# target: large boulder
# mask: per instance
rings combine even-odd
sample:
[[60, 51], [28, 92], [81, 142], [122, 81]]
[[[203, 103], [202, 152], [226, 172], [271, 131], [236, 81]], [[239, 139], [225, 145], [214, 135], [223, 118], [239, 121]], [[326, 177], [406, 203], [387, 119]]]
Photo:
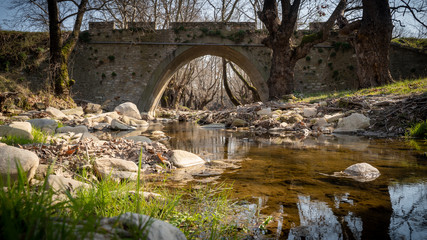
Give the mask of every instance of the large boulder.
[[37, 168], [39, 164], [39, 160], [38, 156], [34, 153], [30, 151], [6, 145], [0, 145], [0, 174], [3, 179], [3, 183], [6, 183], [8, 174], [12, 180], [16, 180], [18, 175], [18, 170], [16, 166], [17, 161], [21, 165], [22, 169], [27, 175], [27, 181], [33, 178], [36, 172]]
[[27, 121], [28, 122], [34, 127], [35, 127], [43, 131], [51, 134], [54, 133], [58, 125], [58, 124], [55, 120], [51, 119], [32, 119]]
[[134, 162], [121, 159], [113, 158], [102, 158], [94, 160], [94, 169], [98, 175], [98, 176], [102, 178], [106, 178], [110, 177], [117, 180], [123, 179], [136, 180], [137, 176], [138, 166]]
[[349, 116], [342, 119], [338, 122], [338, 127], [333, 131], [337, 133], [342, 132], [352, 132], [365, 129], [370, 126], [370, 119], [362, 114], [358, 113], [354, 113]]
[[31, 131], [32, 133], [32, 127], [30, 123], [28, 122], [13, 122], [7, 126], [0, 126], [0, 137], [7, 136], [14, 136], [32, 140], [33, 138]]
[[132, 117], [137, 119], [141, 119], [141, 116], [139, 111], [137, 107], [134, 103], [130, 102], [125, 102], [116, 107], [114, 110], [120, 114], [125, 116]]
[[[128, 229], [139, 229], [143, 233], [144, 239], [151, 240], [186, 240], [185, 235], [176, 227], [168, 223], [152, 217], [135, 213], [128, 212], [115, 217], [102, 219], [100, 223], [102, 225], [108, 225], [103, 229], [112, 229], [111, 225], [112, 226], [124, 226]], [[123, 231], [116, 231], [118, 232], [124, 232]]]
[[45, 111], [53, 117], [57, 119], [61, 119], [66, 118], [67, 120], [67, 116], [60, 110], [53, 107], [47, 107]]
[[170, 159], [173, 164], [179, 168], [189, 167], [192, 166], [204, 164], [205, 162], [204, 160], [195, 154], [182, 150], [172, 150], [172, 154], [171, 159]]
[[367, 163], [358, 163], [352, 165], [344, 170], [344, 174], [350, 177], [353, 177], [354, 179], [362, 182], [371, 181], [379, 177], [380, 173], [378, 169]]

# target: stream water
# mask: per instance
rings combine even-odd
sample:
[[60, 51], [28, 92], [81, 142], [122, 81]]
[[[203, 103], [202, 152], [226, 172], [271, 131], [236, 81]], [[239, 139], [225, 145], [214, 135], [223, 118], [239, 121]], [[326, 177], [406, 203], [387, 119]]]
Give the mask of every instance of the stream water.
[[[171, 123], [162, 130], [170, 137], [171, 148], [186, 150], [200, 155], [207, 160], [230, 159], [243, 159], [240, 169], [227, 171], [217, 181], [233, 184], [234, 197], [257, 205], [263, 215], [272, 216], [274, 220], [267, 226], [271, 234], [265, 238], [280, 239], [427, 239], [427, 161], [424, 155], [427, 150], [426, 142], [414, 142], [411, 147], [406, 140], [373, 139], [344, 135], [320, 136], [316, 138], [297, 139], [268, 136], [258, 136], [254, 133], [229, 131], [222, 129], [206, 129], [193, 124]], [[373, 181], [367, 182], [358, 182], [352, 179], [332, 177], [323, 175], [341, 171], [354, 163], [367, 162], [380, 170], [381, 176]], [[418, 145], [418, 151], [413, 147], [414, 143]]]

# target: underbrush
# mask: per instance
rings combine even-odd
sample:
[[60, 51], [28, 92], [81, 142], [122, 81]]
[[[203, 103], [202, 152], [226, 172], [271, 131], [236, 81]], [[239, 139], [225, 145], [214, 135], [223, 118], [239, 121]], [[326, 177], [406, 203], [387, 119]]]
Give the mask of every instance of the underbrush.
[[313, 103], [332, 98], [349, 97], [365, 96], [384, 95], [399, 95], [416, 94], [427, 93], [427, 78], [420, 78], [422, 79], [409, 80], [397, 81], [393, 83], [386, 85], [378, 87], [367, 88], [358, 90], [347, 90], [335, 92], [327, 93], [306, 94], [302, 97], [300, 101], [309, 102]]
[[[177, 227], [190, 239], [238, 239], [247, 234], [245, 226], [237, 226], [236, 222], [231, 218], [236, 211], [240, 211], [242, 207], [235, 205], [230, 198], [231, 187], [223, 184], [216, 186], [204, 186], [199, 189], [182, 190], [172, 189], [165, 186], [150, 187], [140, 182], [118, 182], [108, 179], [92, 184], [90, 188], [81, 189], [74, 192], [65, 191], [65, 195], [58, 195], [47, 187], [47, 180], [37, 186], [31, 186], [27, 184], [25, 174], [19, 169], [18, 181], [14, 183], [7, 181], [6, 188], [0, 188], [0, 230], [4, 239], [79, 239], [105, 233], [100, 223], [101, 218], [112, 217], [128, 212], [143, 214], [168, 222]], [[125, 229], [135, 237], [143, 239], [146, 232], [136, 229]], [[159, 193], [162, 197], [143, 198], [142, 191], [154, 192]]]

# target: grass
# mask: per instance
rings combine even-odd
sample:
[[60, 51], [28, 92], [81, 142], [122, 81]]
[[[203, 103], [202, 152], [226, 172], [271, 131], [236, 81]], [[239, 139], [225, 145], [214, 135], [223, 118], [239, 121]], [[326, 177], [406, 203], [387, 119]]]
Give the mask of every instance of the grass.
[[427, 139], [427, 120], [424, 121], [416, 124], [415, 124], [410, 128], [408, 129], [407, 136], [417, 138], [423, 139]]
[[417, 49], [423, 50], [427, 50], [427, 39], [411, 38], [398, 38], [392, 40], [392, 43], [396, 43], [400, 45]]
[[427, 78], [420, 78], [422, 79], [397, 81], [397, 82], [379, 87], [368, 88], [357, 90], [347, 90], [329, 93], [319, 93], [306, 95], [300, 100], [307, 102], [317, 102], [331, 98], [348, 97], [362, 96], [385, 95], [399, 95], [414, 94], [423, 93], [427, 92]]
[[[13, 183], [8, 180], [6, 185], [8, 189], [0, 188], [0, 230], [4, 239], [80, 239], [91, 236], [95, 233], [105, 233], [105, 228], [100, 225], [100, 218], [117, 216], [126, 212], [134, 212], [142, 214], [168, 222], [177, 227], [190, 239], [240, 239], [245, 232], [234, 221], [231, 217], [240, 207], [235, 205], [230, 199], [231, 188], [225, 185], [213, 186], [204, 186], [199, 189], [182, 190], [171, 189], [166, 186], [149, 187], [140, 181], [134, 182], [118, 182], [108, 179], [94, 183], [93, 187], [72, 192], [66, 191], [66, 197], [59, 198], [52, 190], [47, 188], [47, 181], [38, 186], [31, 186], [27, 184], [25, 175], [18, 165], [18, 181]], [[144, 228], [149, 229], [149, 224], [134, 228], [114, 223], [114, 226], [128, 231], [134, 238], [143, 239]], [[141, 190], [160, 193], [162, 198], [145, 199], [138, 194]], [[123, 237], [114, 235], [113, 238]]]
[[49, 134], [46, 133], [37, 128], [33, 127], [31, 133], [33, 135], [33, 139], [29, 139], [21, 137], [9, 135], [1, 138], [0, 141], [8, 145], [20, 145], [36, 143], [43, 143], [43, 144], [47, 143], [47, 141]]

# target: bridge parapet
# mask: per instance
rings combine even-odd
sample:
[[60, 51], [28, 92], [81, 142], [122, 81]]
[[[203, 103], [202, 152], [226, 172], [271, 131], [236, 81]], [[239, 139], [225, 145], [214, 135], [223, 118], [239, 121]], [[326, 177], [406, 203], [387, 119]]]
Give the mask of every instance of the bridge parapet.
[[245, 30], [255, 30], [256, 28], [255, 23], [253, 22], [225, 22], [227, 23], [219, 22], [173, 22], [170, 24], [170, 28], [174, 30], [185, 29], [196, 29], [217, 30], [224, 30], [228, 31]]

